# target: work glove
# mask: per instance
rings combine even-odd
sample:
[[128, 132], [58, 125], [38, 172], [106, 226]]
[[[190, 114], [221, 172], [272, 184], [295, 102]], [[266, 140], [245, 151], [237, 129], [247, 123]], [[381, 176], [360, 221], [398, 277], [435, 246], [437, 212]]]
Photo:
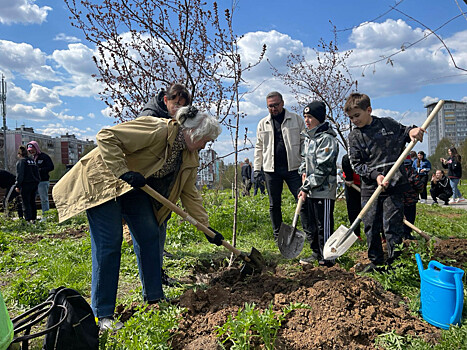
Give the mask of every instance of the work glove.
[[256, 180], [260, 175], [260, 170], [255, 170], [253, 174], [253, 179]]
[[144, 177], [141, 173], [132, 171], [128, 171], [120, 176], [119, 178], [124, 181], [131, 185], [132, 187], [137, 188], [143, 187], [146, 183], [146, 179]]
[[211, 227], [208, 227], [211, 231], [215, 233], [215, 237], [213, 238], [212, 238], [205, 233], [204, 233], [206, 237], [209, 242], [218, 246], [221, 246], [224, 239], [223, 235], [222, 234]]

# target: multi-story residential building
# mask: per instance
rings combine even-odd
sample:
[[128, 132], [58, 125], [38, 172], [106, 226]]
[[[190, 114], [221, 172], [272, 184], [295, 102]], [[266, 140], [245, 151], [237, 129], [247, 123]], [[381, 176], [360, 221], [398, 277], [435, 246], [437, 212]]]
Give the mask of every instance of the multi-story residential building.
[[[35, 133], [33, 129], [34, 128], [22, 126], [18, 127], [13, 130], [7, 130], [6, 135], [6, 144], [8, 159], [7, 161], [9, 170], [14, 172], [16, 160], [17, 151], [20, 145], [24, 145], [33, 140], [37, 141], [42, 151], [48, 154], [55, 163], [61, 163], [65, 165], [74, 165], [82, 155], [87, 147], [92, 148], [96, 146], [92, 140], [79, 140], [73, 135], [62, 135], [59, 137], [53, 137], [46, 135]], [[4, 164], [3, 159], [3, 153], [0, 155], [2, 164]], [[3, 134], [1, 138], [3, 142]]]
[[198, 171], [196, 186], [199, 188], [206, 186], [210, 189], [214, 186], [215, 182], [218, 182], [219, 178], [219, 162], [217, 159], [217, 153], [211, 149], [206, 150], [201, 150], [199, 153], [200, 161], [200, 165]]
[[[467, 138], [467, 103], [465, 102], [446, 100], [443, 106], [433, 120], [427, 130], [428, 136], [428, 154], [433, 154], [440, 140], [446, 137], [450, 139], [454, 145], [458, 146]], [[436, 105], [436, 103], [431, 103], [425, 107], [427, 110], [427, 115], [429, 115]]]

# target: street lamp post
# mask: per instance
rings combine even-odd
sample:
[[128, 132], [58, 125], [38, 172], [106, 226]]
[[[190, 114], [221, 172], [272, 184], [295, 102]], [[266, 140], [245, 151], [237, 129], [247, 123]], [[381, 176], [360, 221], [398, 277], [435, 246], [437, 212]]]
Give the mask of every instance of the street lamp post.
[[2, 77], [0, 89], [0, 98], [2, 111], [3, 119], [3, 131], [4, 143], [3, 147], [4, 151], [4, 169], [8, 171], [8, 160], [7, 156], [6, 137], [6, 132], [7, 128], [6, 123], [6, 96], [7, 88], [5, 79], [3, 74], [2, 73]]

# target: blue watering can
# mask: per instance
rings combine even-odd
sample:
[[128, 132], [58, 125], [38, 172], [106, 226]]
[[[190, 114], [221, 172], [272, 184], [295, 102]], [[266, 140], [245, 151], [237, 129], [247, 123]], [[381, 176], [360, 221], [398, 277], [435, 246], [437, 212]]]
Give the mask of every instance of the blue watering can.
[[464, 274], [464, 270], [454, 267], [446, 266], [436, 261], [430, 261], [426, 270], [423, 269], [423, 264], [420, 256], [417, 252], [415, 255], [419, 271], [421, 281], [420, 296], [422, 317], [429, 323], [437, 327], [444, 329], [449, 329], [450, 325], [458, 325], [461, 320], [463, 307], [464, 295], [462, 280]]

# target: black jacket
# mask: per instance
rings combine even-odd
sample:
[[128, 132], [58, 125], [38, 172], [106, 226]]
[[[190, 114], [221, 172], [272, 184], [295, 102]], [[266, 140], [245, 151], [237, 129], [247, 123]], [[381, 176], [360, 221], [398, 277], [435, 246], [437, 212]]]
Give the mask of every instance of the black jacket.
[[17, 172], [16, 187], [21, 189], [24, 183], [34, 183], [38, 184], [40, 181], [39, 171], [37, 166], [34, 160], [30, 158], [21, 158], [16, 164]]
[[158, 94], [150, 99], [144, 106], [142, 112], [138, 116], [152, 116], [161, 118], [172, 119], [168, 113], [168, 111], [163, 99], [166, 94], [166, 90], [161, 90]]
[[16, 179], [15, 175], [5, 170], [0, 170], [0, 188], [8, 189], [15, 184]]
[[[416, 126], [405, 126], [397, 122], [391, 118], [380, 118], [372, 115], [373, 120], [370, 125], [367, 125], [361, 128], [355, 128], [349, 135], [349, 156], [352, 167], [356, 174], [360, 175], [362, 183], [362, 196], [369, 197], [378, 186], [376, 180], [379, 175], [385, 176], [394, 164], [404, 149], [406, 143], [410, 142], [409, 132]], [[385, 190], [384, 194], [398, 193], [402, 193], [410, 188], [403, 163], [394, 175], [390, 182], [389, 187]]]
[[448, 170], [448, 177], [451, 178], [461, 178], [462, 176], [462, 167], [461, 163], [457, 161], [455, 157], [450, 157], [446, 160], [449, 162], [450, 161], [452, 162], [446, 164], [442, 163], [443, 168], [447, 168]]
[[444, 177], [435, 184], [432, 180], [431, 183], [431, 187], [430, 192], [437, 197], [439, 197], [439, 195], [445, 193], [448, 198], [452, 196], [453, 195], [453, 191], [448, 178], [449, 177], [443, 176]]
[[46, 154], [44, 153], [40, 153], [36, 156], [38, 157], [35, 159], [37, 165], [39, 169], [40, 179], [40, 181], [49, 181], [50, 178], [49, 173], [50, 171], [54, 170], [54, 166], [53, 162], [50, 157]]
[[251, 181], [251, 165], [249, 164], [244, 164], [241, 169], [241, 175], [243, 179], [250, 179]]

